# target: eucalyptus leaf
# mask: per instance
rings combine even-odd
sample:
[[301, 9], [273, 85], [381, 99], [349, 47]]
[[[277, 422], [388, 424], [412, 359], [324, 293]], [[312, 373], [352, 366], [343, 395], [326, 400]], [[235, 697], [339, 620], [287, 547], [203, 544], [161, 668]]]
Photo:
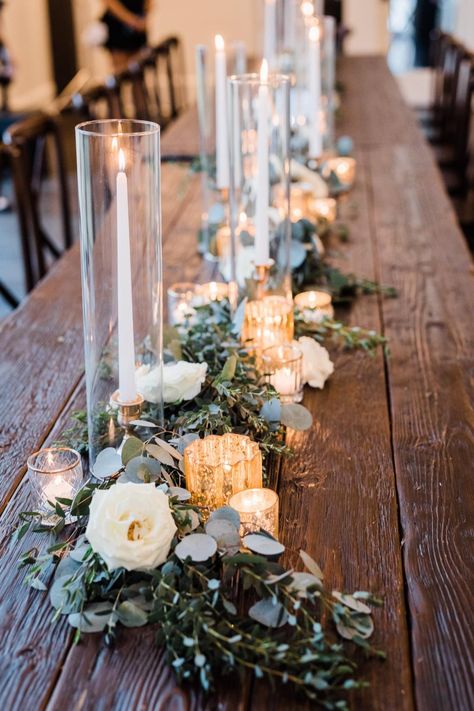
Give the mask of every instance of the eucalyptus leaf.
[[191, 497], [191, 492], [188, 490], [182, 487], [170, 486], [167, 492], [169, 496], [177, 499], [182, 502], [188, 501]]
[[210, 535], [197, 533], [185, 536], [180, 543], [176, 546], [175, 551], [176, 555], [183, 561], [189, 557], [194, 562], [204, 562], [210, 559], [217, 551], [217, 543]]
[[127, 463], [122, 481], [127, 481], [135, 483], [148, 483], [157, 481], [160, 477], [161, 471], [161, 463], [152, 458], [141, 456], [136, 456]]
[[290, 244], [290, 263], [291, 269], [296, 269], [302, 265], [306, 259], [307, 254], [306, 250], [304, 246], [300, 241], [292, 240]]
[[62, 559], [59, 563], [55, 571], [55, 579], [61, 577], [69, 578], [77, 571], [81, 564], [77, 562], [69, 554]]
[[122, 459], [121, 457], [114, 448], [108, 447], [101, 451], [98, 455], [92, 469], [92, 475], [97, 479], [105, 479], [116, 474], [122, 468]]
[[308, 554], [304, 551], [300, 549], [300, 556], [305, 566], [318, 580], [322, 581], [325, 578], [320, 568], [314, 559]]
[[72, 560], [78, 563], [82, 563], [86, 555], [90, 549], [90, 544], [87, 542], [83, 542], [85, 543], [76, 544], [76, 546], [70, 551], [69, 556]]
[[296, 591], [298, 597], [303, 599], [307, 597], [307, 589], [314, 586], [321, 588], [321, 579], [311, 573], [303, 572], [292, 572], [292, 581], [290, 587], [292, 590]]
[[160, 427], [155, 423], [154, 423], [144, 420], [138, 419], [130, 422], [130, 425], [132, 425], [136, 427], [153, 428], [155, 429]]
[[175, 440], [172, 440], [180, 454], [184, 455], [184, 451], [186, 447], [197, 439], [199, 439], [199, 435], [194, 433], [188, 433]]
[[256, 533], [246, 535], [242, 540], [243, 544], [250, 550], [260, 555], [268, 557], [273, 557], [281, 555], [285, 551], [285, 546], [271, 537]]
[[45, 584], [38, 576], [31, 578], [29, 581], [29, 586], [34, 589], [41, 591], [45, 591], [47, 590], [47, 586]]
[[[193, 509], [187, 508], [175, 508], [175, 515], [181, 524], [181, 532], [185, 533], [189, 533], [197, 528], [200, 524], [200, 520], [198, 514]], [[187, 522], [185, 525], [185, 520]]]
[[138, 438], [133, 436], [129, 436], [125, 441], [123, 445], [122, 452], [122, 461], [125, 466], [130, 460], [142, 454], [143, 450], [143, 442]]
[[281, 401], [276, 397], [266, 401], [262, 407], [259, 415], [269, 423], [280, 423], [281, 415]]
[[236, 510], [229, 506], [223, 506], [211, 512], [209, 517], [208, 522], [216, 520], [224, 520], [230, 522], [238, 531], [240, 526], [240, 514]]
[[293, 403], [286, 403], [281, 405], [281, 423], [286, 426], [297, 431], [303, 431], [312, 427], [312, 416], [308, 409], [299, 404]]
[[175, 466], [175, 462], [173, 458], [169, 452], [164, 449], [161, 445], [155, 444], [147, 444], [146, 447], [147, 452], [150, 454], [160, 462], [165, 465], [173, 467]]
[[93, 633], [103, 631], [107, 625], [112, 611], [112, 605], [108, 602], [98, 602], [86, 606], [82, 613], [78, 612], [68, 615], [68, 621], [71, 626], [78, 629], [82, 632], [87, 633]]
[[247, 300], [248, 299], [244, 298], [236, 310], [233, 317], [232, 322], [234, 331], [236, 335], [240, 338], [243, 326], [245, 314], [245, 311]]
[[80, 608], [81, 602], [81, 595], [74, 601], [70, 600], [71, 595], [76, 588], [77, 591], [78, 585], [74, 586], [73, 584], [66, 587], [64, 586], [70, 579], [71, 575], [63, 575], [57, 577], [54, 582], [49, 591], [49, 596], [51, 604], [54, 608], [61, 611], [61, 614], [68, 614], [76, 611]]
[[222, 370], [220, 378], [224, 381], [231, 381], [234, 377], [236, 369], [237, 363], [237, 357], [234, 353], [233, 355], [229, 356], [226, 361]]
[[127, 600], [120, 604], [117, 609], [118, 620], [126, 627], [140, 627], [146, 625], [148, 621], [148, 614], [136, 604], [138, 600]]
[[288, 620], [288, 614], [282, 604], [278, 602], [275, 603], [270, 597], [259, 601], [250, 607], [248, 613], [250, 617], [266, 627], [277, 628], [286, 624]]
[[370, 615], [371, 613], [371, 608], [365, 604], [356, 599], [351, 595], [343, 594], [337, 591], [333, 590], [332, 592], [332, 596], [341, 603], [347, 607], [355, 611], [363, 614]]
[[219, 549], [222, 550], [231, 555], [239, 550], [241, 542], [239, 531], [230, 521], [223, 519], [212, 519], [207, 522], [205, 526], [206, 533], [214, 538], [217, 543]]
[[170, 454], [173, 459], [180, 461], [183, 457], [181, 453], [174, 447], [162, 438], [155, 436], [154, 441], [163, 449]]

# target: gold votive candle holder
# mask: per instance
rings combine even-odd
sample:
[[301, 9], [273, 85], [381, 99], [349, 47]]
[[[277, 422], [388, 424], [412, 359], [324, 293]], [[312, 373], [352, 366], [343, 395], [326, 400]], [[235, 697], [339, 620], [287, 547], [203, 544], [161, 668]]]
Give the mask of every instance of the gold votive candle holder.
[[326, 318], [334, 318], [334, 309], [332, 303], [332, 297], [328, 292], [317, 290], [312, 290], [299, 293], [294, 298], [294, 304], [298, 309], [306, 323], [320, 323]]
[[227, 504], [233, 494], [248, 488], [257, 488], [262, 486], [262, 457], [258, 444], [246, 436], [233, 433], [229, 433], [222, 436], [212, 435], [196, 440], [186, 447], [184, 454], [184, 467], [186, 483], [186, 487], [191, 493], [193, 503], [210, 511]]
[[195, 308], [198, 289], [196, 284], [189, 282], [180, 282], [172, 284], [167, 290], [168, 304], [168, 321], [170, 325], [180, 325], [189, 320], [196, 314]]
[[197, 297], [196, 301], [199, 302], [199, 305], [204, 305], [214, 301], [221, 301], [229, 298], [229, 285], [224, 282], [219, 282], [214, 281], [202, 284], [197, 286]]
[[77, 451], [66, 447], [53, 447], [40, 450], [31, 455], [27, 462], [30, 486], [35, 500], [35, 508], [46, 517], [54, 515], [55, 499], [60, 498], [73, 499], [82, 484], [83, 476], [81, 457]]
[[273, 386], [278, 393], [281, 401], [285, 403], [292, 402], [300, 402], [303, 398], [303, 354], [301, 350], [298, 346], [291, 344], [282, 344], [273, 346], [264, 349], [261, 358], [261, 370], [264, 374], [265, 379]]
[[292, 341], [294, 333], [294, 324], [293, 305], [291, 301], [284, 296], [270, 295], [261, 299], [248, 302], [245, 307], [244, 320], [242, 332], [242, 342], [251, 350], [260, 351], [269, 346]]
[[337, 201], [333, 198], [315, 198], [309, 203], [316, 219], [325, 220], [329, 223], [333, 223], [336, 219], [337, 215]]
[[343, 189], [348, 190], [351, 188], [355, 181], [356, 171], [356, 160], [351, 157], [334, 157], [327, 160], [324, 167], [324, 174], [328, 177], [331, 172], [335, 173]]
[[261, 530], [265, 531], [278, 540], [279, 518], [279, 498], [276, 492], [271, 489], [265, 488], [254, 488], [247, 489], [233, 495], [228, 504], [239, 513], [241, 522], [240, 533], [242, 537], [250, 533], [257, 532]]

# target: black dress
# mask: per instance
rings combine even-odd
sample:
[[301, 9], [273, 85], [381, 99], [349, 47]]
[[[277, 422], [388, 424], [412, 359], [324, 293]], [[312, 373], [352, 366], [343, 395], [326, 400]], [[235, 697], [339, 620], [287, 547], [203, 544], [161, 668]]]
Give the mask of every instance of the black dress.
[[[108, 38], [104, 46], [111, 50], [117, 50], [129, 52], [137, 51], [146, 45], [147, 41], [146, 33], [135, 30], [120, 20], [112, 12], [108, 11], [102, 16], [102, 22], [108, 26]], [[145, 0], [120, 0], [123, 6], [132, 13], [139, 16], [144, 17], [145, 13]]]

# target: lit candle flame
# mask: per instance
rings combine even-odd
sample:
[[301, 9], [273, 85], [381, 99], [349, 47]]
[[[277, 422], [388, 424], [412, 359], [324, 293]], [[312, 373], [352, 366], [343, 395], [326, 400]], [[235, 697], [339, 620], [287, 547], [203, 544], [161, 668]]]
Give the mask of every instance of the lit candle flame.
[[310, 17], [315, 14], [314, 13], [314, 7], [313, 3], [309, 1], [304, 1], [301, 6], [301, 10], [304, 16], [306, 17]]
[[223, 51], [225, 48], [225, 42], [223, 37], [219, 34], [218, 33], [215, 37], [215, 49], [218, 51]]
[[263, 59], [262, 61], [260, 73], [260, 81], [265, 84], [268, 80], [268, 63], [266, 59]]
[[125, 169], [125, 158], [124, 151], [121, 149], [119, 149], [119, 169], [120, 171], [124, 171]]

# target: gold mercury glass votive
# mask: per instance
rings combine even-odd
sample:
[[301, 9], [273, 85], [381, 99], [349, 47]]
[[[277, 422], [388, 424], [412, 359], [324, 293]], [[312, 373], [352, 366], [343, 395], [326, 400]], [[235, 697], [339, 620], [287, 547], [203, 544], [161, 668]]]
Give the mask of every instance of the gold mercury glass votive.
[[213, 435], [192, 442], [184, 451], [184, 464], [186, 487], [191, 493], [193, 504], [213, 510], [228, 503], [232, 495], [246, 488], [262, 487], [262, 458], [258, 444], [246, 436], [233, 433], [229, 433], [221, 436]]
[[332, 298], [330, 294], [324, 291], [313, 290], [299, 293], [294, 298], [294, 302], [306, 323], [320, 323], [325, 317], [334, 318], [334, 309], [332, 303]]
[[324, 171], [328, 173], [333, 172], [337, 175], [338, 180], [345, 189], [351, 188], [355, 180], [356, 168], [356, 162], [354, 158], [350, 157], [335, 157], [327, 159], [325, 166]]
[[246, 304], [242, 334], [242, 341], [249, 349], [258, 352], [267, 347], [278, 344], [291, 342], [294, 334], [294, 326], [293, 305], [291, 301], [283, 296], [271, 295], [259, 300], [250, 301]]
[[278, 539], [279, 498], [276, 492], [267, 488], [252, 488], [240, 492], [232, 496], [228, 505], [235, 509], [240, 515], [241, 526], [240, 533], [242, 537], [250, 533], [256, 532], [262, 529], [274, 537]]
[[325, 220], [329, 223], [333, 223], [336, 219], [337, 215], [337, 201], [333, 198], [316, 198], [310, 201], [310, 206], [316, 218]]
[[27, 461], [30, 485], [35, 501], [35, 508], [46, 516], [54, 516], [54, 510], [49, 501], [54, 505], [56, 497], [72, 499], [82, 484], [83, 474], [81, 458], [79, 453], [72, 449], [64, 447], [41, 449], [30, 456]]
[[173, 284], [167, 289], [168, 305], [168, 320], [171, 325], [180, 325], [195, 315], [195, 311], [197, 290], [197, 285], [190, 282], [179, 282]]
[[303, 354], [301, 350], [298, 346], [291, 344], [282, 344], [275, 346], [271, 346], [263, 351], [261, 359], [261, 370], [264, 374], [265, 378], [275, 389], [279, 394], [281, 402], [300, 402], [303, 398]]

